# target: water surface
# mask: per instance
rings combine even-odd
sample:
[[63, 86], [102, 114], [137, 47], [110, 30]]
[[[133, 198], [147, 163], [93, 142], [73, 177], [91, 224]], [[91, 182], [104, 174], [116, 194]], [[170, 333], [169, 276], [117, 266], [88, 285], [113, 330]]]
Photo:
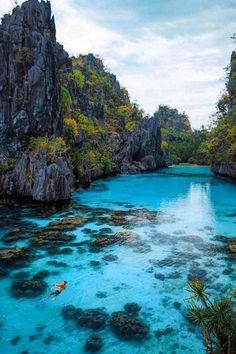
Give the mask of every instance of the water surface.
[[[187, 281], [193, 277], [199, 277], [205, 281], [212, 293], [217, 296], [224, 295], [234, 286], [236, 278], [235, 263], [227, 250], [227, 242], [223, 242], [224, 238], [235, 238], [236, 216], [236, 186], [213, 177], [207, 167], [179, 166], [147, 174], [114, 177], [94, 182], [89, 189], [74, 193], [72, 204], [42, 216], [42, 210], [37, 207], [18, 206], [0, 209], [1, 223], [1, 247], [29, 246], [31, 239], [21, 239], [7, 246], [3, 239], [8, 231], [20, 227], [25, 227], [28, 232], [34, 234], [39, 228], [46, 227], [50, 221], [70, 216], [84, 216], [90, 218], [86, 224], [69, 233], [75, 236], [74, 244], [69, 245], [73, 252], [69, 254], [49, 254], [43, 249], [37, 250], [36, 257], [29, 263], [18, 269], [11, 269], [8, 276], [1, 279], [0, 301], [1, 325], [1, 354], [18, 354], [25, 351], [31, 354], [42, 353], [69, 354], [84, 353], [84, 343], [93, 331], [76, 327], [74, 322], [63, 320], [61, 309], [66, 305], [72, 305], [84, 309], [104, 307], [109, 314], [115, 311], [121, 311], [126, 303], [137, 302], [142, 308], [138, 316], [150, 327], [149, 336], [141, 342], [129, 341], [121, 341], [111, 331], [108, 323], [106, 327], [98, 332], [104, 340], [103, 354], [162, 354], [205, 353], [200, 332], [186, 320]], [[14, 298], [11, 291], [12, 280], [19, 271], [28, 271], [31, 276], [42, 270], [48, 270], [51, 274], [44, 279], [48, 285], [48, 291], [34, 298]], [[102, 228], [111, 228], [101, 232], [110, 236], [119, 231], [131, 231], [138, 234], [141, 242], [139, 246], [115, 245], [106, 247], [100, 252], [91, 252], [90, 243], [95, 240], [96, 235]], [[54, 302], [47, 298], [47, 294], [53, 284], [64, 279], [68, 281], [68, 287]], [[132, 219], [132, 211], [142, 210], [151, 212], [159, 216], [158, 221]], [[111, 211], [126, 211], [128, 222], [119, 226], [111, 221]], [[67, 267], [56, 267], [46, 263], [51, 260], [66, 263]], [[116, 260], [111, 262], [105, 261], [103, 257], [111, 254], [117, 256]], [[155, 337], [155, 331], [163, 331], [168, 327], [168, 333]], [[90, 265], [93, 260], [101, 262], [98, 266]], [[101, 291], [106, 297], [101, 298]]]

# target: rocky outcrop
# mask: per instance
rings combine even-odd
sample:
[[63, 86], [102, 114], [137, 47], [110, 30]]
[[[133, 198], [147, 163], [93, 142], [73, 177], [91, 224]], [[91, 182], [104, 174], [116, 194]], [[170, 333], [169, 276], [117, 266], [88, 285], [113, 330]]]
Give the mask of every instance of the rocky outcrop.
[[60, 115], [59, 102], [59, 89], [60, 79], [59, 70], [66, 70], [71, 67], [71, 63], [67, 53], [63, 49], [63, 47], [56, 42], [56, 33], [54, 19], [51, 15], [51, 7], [48, 1], [29, 0], [14, 9], [11, 15], [5, 15], [0, 26], [0, 134], [1, 152], [7, 155], [11, 155], [20, 150], [26, 136], [39, 134], [48, 136], [61, 134], [63, 126], [62, 116]]
[[120, 164], [120, 169], [122, 173], [134, 173], [153, 170], [159, 167], [164, 165], [164, 161], [161, 148], [161, 132], [160, 128], [159, 121], [155, 116], [149, 119], [143, 120], [134, 132], [130, 134], [120, 152], [118, 155], [118, 160]]
[[220, 177], [231, 180], [236, 181], [236, 163], [231, 163], [215, 162], [212, 166], [212, 172], [218, 176], [219, 177]]
[[33, 154], [24, 154], [17, 163], [16, 167], [12, 170], [7, 172], [4, 179], [2, 188], [5, 194], [9, 196], [20, 197], [31, 197], [35, 200], [42, 201], [51, 201], [66, 200], [70, 199], [72, 187], [74, 184], [74, 177], [68, 164], [65, 158], [60, 157], [53, 163], [48, 163], [46, 154], [42, 154], [38, 157], [34, 157]]

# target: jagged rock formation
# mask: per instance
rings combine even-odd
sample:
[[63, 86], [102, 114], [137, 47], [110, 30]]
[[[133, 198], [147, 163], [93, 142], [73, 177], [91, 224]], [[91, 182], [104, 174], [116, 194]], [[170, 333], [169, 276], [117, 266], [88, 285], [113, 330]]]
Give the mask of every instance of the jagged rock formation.
[[59, 78], [58, 71], [70, 68], [71, 64], [68, 56], [61, 45], [57, 44], [56, 39], [56, 33], [54, 19], [51, 15], [51, 8], [49, 2], [40, 2], [36, 0], [29, 0], [14, 9], [11, 15], [5, 15], [0, 26], [0, 117], [1, 147], [5, 154], [14, 153], [20, 149], [26, 135], [32, 135], [43, 134], [48, 136], [61, 134], [63, 126], [59, 108]]
[[[127, 91], [121, 87], [115, 76], [105, 69], [101, 60], [91, 55], [70, 58], [61, 45], [56, 42], [56, 31], [49, 1], [29, 0], [14, 9], [11, 15], [4, 15], [0, 27], [0, 194], [21, 197], [28, 197], [42, 201], [53, 201], [70, 198], [72, 189], [79, 183], [87, 183], [102, 176], [123, 172], [132, 173], [154, 169], [164, 164], [161, 147], [161, 135], [158, 118], [146, 119], [138, 106], [130, 102]], [[48, 155], [58, 144], [63, 147], [51, 162]]]
[[144, 120], [139, 125], [137, 130], [132, 133], [128, 138], [118, 156], [120, 160], [120, 166], [121, 172], [135, 173], [141, 171], [147, 171], [156, 169], [158, 166], [162, 166], [164, 163], [163, 155], [161, 153], [161, 134], [159, 122], [154, 116], [152, 118]]
[[169, 130], [185, 132], [190, 132], [192, 131], [190, 122], [188, 116], [184, 113], [179, 113], [177, 109], [173, 109], [167, 106], [164, 106], [160, 105], [158, 109], [155, 113], [154, 116], [159, 119], [161, 128], [164, 128]]
[[55, 163], [48, 164], [46, 154], [42, 153], [39, 157], [35, 157], [31, 154], [24, 154], [17, 163], [15, 168], [6, 173], [2, 188], [7, 196], [31, 197], [35, 200], [42, 201], [54, 201], [71, 199], [71, 191], [74, 184], [74, 177], [68, 164], [65, 158], [59, 157]]

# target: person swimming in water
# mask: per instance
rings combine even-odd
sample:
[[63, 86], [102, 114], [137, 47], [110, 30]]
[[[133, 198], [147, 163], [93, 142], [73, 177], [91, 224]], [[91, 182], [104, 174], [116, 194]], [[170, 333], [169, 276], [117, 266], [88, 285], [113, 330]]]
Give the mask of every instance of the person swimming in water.
[[52, 296], [56, 297], [57, 296], [64, 290], [65, 290], [65, 289], [67, 285], [67, 281], [64, 281], [60, 283], [56, 283], [55, 285], [55, 289], [49, 296], [51, 297]]

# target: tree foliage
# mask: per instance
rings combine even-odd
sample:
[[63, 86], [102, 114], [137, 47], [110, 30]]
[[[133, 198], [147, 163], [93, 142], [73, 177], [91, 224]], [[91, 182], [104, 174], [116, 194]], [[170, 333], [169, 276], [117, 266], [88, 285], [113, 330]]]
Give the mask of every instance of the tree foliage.
[[72, 103], [72, 99], [69, 91], [68, 88], [63, 85], [62, 84], [60, 91], [60, 96], [61, 104], [64, 109], [68, 109], [71, 105]]
[[217, 107], [216, 118], [211, 131], [209, 140], [208, 144], [209, 154], [210, 160], [212, 165], [216, 164], [236, 164], [236, 52], [232, 51], [230, 70], [227, 83], [226, 81], [226, 90], [218, 102]]
[[206, 347], [207, 353], [212, 354], [222, 353], [227, 354], [231, 354], [235, 353], [236, 347], [236, 313], [234, 309], [234, 305], [232, 296], [215, 301], [209, 294], [205, 285], [199, 280], [197, 279], [190, 282], [188, 290], [191, 294], [191, 296], [188, 300], [190, 304], [189, 311], [189, 319], [194, 323], [200, 326], [204, 337], [204, 342]]
[[162, 147], [164, 151], [168, 151], [170, 154], [170, 163], [178, 163], [187, 162], [201, 164], [208, 164], [208, 154], [207, 141], [209, 133], [203, 126], [200, 130], [196, 130], [187, 132], [166, 129], [162, 127]]
[[71, 118], [66, 117], [65, 119], [64, 117], [64, 127], [66, 135], [67, 140], [71, 145], [75, 139], [78, 135], [79, 131], [78, 124], [76, 120], [77, 119]]

